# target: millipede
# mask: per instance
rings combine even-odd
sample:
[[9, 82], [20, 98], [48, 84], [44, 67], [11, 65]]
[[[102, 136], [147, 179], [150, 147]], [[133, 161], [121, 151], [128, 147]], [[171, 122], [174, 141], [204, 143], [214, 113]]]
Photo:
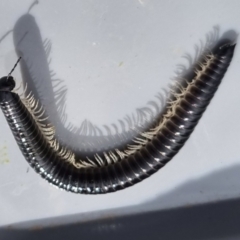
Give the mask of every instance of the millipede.
[[34, 170], [50, 183], [60, 188], [74, 193], [91, 194], [100, 194], [112, 192], [126, 188], [135, 184], [150, 176], [168, 163], [178, 152], [185, 143], [193, 131], [199, 120], [209, 104], [224, 76], [232, 59], [236, 43], [229, 42], [223, 44], [214, 51], [206, 54], [195, 70], [195, 76], [184, 84], [180, 85], [179, 90], [174, 91], [165, 112], [159, 120], [156, 126], [141, 133], [137, 137], [133, 139], [133, 143], [125, 146], [123, 150], [115, 149], [107, 152], [95, 153], [93, 160], [86, 156], [84, 159], [79, 159], [73, 151], [64, 146], [56, 139], [54, 126], [47, 122], [44, 116], [44, 110], [40, 103], [30, 93], [25, 97], [21, 97], [15, 90], [15, 80], [11, 75], [19, 60], [8, 75], [0, 79], [0, 105], [10, 128], [21, 151], [26, 160]]

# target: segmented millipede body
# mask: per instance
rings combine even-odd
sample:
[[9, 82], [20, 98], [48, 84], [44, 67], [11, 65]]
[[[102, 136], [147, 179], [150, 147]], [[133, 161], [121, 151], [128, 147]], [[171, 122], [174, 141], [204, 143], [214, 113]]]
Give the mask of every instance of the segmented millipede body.
[[73, 152], [62, 146], [55, 138], [54, 128], [44, 122], [42, 109], [34, 98], [30, 95], [22, 100], [18, 94], [13, 91], [15, 84], [13, 77], [9, 75], [0, 79], [0, 104], [3, 112], [22, 153], [32, 168], [50, 183], [58, 187], [75, 193], [94, 194], [113, 192], [135, 184], [141, 181], [165, 166], [181, 148], [189, 137], [215, 93], [231, 61], [234, 52], [235, 44], [228, 43], [221, 46], [213, 53], [206, 55], [204, 60], [196, 71], [195, 77], [184, 86], [180, 92], [175, 91], [174, 95], [175, 99], [170, 103], [158, 124], [155, 128], [143, 133], [139, 137], [134, 140], [134, 144], [127, 146], [124, 151], [116, 150], [105, 153], [95, 155], [95, 160], [78, 160]]

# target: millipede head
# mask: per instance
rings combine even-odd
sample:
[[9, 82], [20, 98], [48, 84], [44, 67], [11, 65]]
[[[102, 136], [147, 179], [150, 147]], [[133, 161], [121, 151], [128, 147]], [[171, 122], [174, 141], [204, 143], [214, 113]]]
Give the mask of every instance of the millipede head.
[[15, 83], [14, 78], [11, 76], [5, 76], [1, 78], [0, 79], [0, 91], [9, 91], [9, 92], [13, 90], [14, 89], [16, 84]]
[[21, 59], [21, 58], [20, 56], [12, 69], [8, 75], [9, 76], [7, 76], [0, 78], [0, 91], [5, 91], [10, 92], [15, 88], [16, 84], [13, 77], [11, 75], [13, 71], [14, 71], [18, 64]]

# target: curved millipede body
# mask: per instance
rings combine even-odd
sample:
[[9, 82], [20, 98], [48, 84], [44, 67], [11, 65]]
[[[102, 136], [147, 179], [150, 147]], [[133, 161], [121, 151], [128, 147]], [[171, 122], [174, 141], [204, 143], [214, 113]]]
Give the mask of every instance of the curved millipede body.
[[221, 46], [213, 53], [206, 55], [204, 60], [196, 71], [195, 77], [184, 86], [180, 92], [173, 93], [175, 99], [171, 101], [164, 114], [156, 127], [148, 131], [141, 134], [138, 138], [134, 139], [134, 144], [128, 145], [124, 151], [117, 150], [95, 154], [95, 160], [88, 159], [82, 160], [77, 159], [74, 153], [59, 144], [55, 137], [54, 128], [44, 122], [42, 110], [37, 101], [30, 95], [22, 100], [17, 93], [12, 92], [15, 86], [15, 82], [11, 76], [0, 78], [0, 105], [3, 112], [22, 153], [31, 166], [44, 178], [49, 182], [65, 190], [77, 193], [92, 194], [106, 193], [116, 191], [125, 188], [143, 180], [161, 168], [172, 159], [175, 154], [179, 151], [189, 137], [217, 89], [232, 59], [235, 45], [229, 43]]

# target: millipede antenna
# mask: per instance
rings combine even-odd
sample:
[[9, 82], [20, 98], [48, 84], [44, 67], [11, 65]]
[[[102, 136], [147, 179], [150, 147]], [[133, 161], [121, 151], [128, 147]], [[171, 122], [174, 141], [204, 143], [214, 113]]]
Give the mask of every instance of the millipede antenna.
[[8, 78], [11, 76], [11, 75], [13, 71], [14, 71], [21, 59], [21, 58], [20, 56], [12, 69], [8, 75], [7, 79]]

